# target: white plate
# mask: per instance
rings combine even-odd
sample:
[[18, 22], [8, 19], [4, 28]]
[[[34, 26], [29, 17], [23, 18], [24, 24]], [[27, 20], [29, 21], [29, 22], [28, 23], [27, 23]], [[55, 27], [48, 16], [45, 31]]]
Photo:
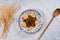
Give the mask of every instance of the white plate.
[[[39, 10], [33, 9], [26, 9], [28, 10], [24, 10], [19, 17], [18, 23], [21, 31], [22, 31], [28, 34], [34, 34], [40, 31], [42, 27], [43, 23], [43, 19], [42, 12], [37, 11]], [[39, 25], [38, 25], [31, 31], [26, 28], [23, 27], [21, 23], [22, 23], [22, 18], [24, 15], [25, 14], [29, 14], [30, 13], [35, 13], [36, 15], [36, 17], [39, 21]]]

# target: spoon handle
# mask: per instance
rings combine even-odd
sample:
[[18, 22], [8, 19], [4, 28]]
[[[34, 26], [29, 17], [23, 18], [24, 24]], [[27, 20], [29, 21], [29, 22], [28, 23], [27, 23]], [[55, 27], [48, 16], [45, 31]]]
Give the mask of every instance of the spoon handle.
[[43, 31], [39, 37], [38, 40], [42, 39], [41, 38], [44, 34], [48, 28], [52, 21], [53, 21], [54, 17], [52, 17], [52, 18], [48, 24]]

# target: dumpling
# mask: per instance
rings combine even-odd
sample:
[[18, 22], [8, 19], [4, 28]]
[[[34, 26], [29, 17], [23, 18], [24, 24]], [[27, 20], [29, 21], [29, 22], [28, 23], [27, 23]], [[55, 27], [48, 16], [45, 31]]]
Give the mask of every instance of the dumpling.
[[28, 15], [26, 14], [22, 17], [25, 19], [29, 18], [28, 17]]
[[35, 27], [30, 26], [29, 29], [30, 30], [31, 30]]
[[37, 16], [33, 13], [29, 14], [33, 17], [35, 17]]
[[39, 25], [39, 21], [37, 19], [35, 22], [35, 25]]
[[22, 22], [22, 26], [25, 27], [26, 27], [26, 23], [24, 22]]

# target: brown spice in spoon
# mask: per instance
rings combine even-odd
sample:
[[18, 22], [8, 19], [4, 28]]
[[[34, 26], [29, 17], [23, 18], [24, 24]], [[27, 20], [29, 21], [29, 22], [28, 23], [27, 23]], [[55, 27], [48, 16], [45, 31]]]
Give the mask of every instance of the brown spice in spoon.
[[58, 7], [53, 13], [53, 17], [52, 18], [48, 24], [39, 37], [38, 40], [40, 40], [42, 36], [43, 36], [46, 31], [53, 20], [53, 19], [59, 15], [60, 15], [60, 9]]

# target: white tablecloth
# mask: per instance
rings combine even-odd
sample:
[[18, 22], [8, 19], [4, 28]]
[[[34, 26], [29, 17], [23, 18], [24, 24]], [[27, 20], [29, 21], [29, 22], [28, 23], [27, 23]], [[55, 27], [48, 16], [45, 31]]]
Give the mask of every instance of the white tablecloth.
[[[10, 26], [9, 30], [8, 31], [8, 36], [6, 40], [37, 40], [40, 34], [48, 23], [52, 17], [53, 13], [53, 12], [56, 8], [60, 8], [60, 0], [17, 0], [19, 4], [20, 2], [21, 5], [21, 9], [15, 13], [17, 14], [15, 15], [14, 16], [15, 20], [14, 21]], [[41, 29], [41, 31], [35, 34], [31, 35], [26, 34], [21, 31], [20, 30], [18, 26], [18, 18], [20, 14], [23, 10], [27, 10], [25, 9], [38, 9], [42, 11], [44, 15], [45, 20], [44, 24], [46, 25]], [[60, 40], [60, 15], [56, 17], [51, 24], [41, 39], [42, 40]], [[2, 33], [3, 28], [1, 22], [0, 24], [0, 36]], [[8, 3], [11, 4], [16, 0], [7, 0]], [[5, 40], [2, 38], [0, 38], [0, 40]], [[0, 0], [0, 3], [4, 2]]]

